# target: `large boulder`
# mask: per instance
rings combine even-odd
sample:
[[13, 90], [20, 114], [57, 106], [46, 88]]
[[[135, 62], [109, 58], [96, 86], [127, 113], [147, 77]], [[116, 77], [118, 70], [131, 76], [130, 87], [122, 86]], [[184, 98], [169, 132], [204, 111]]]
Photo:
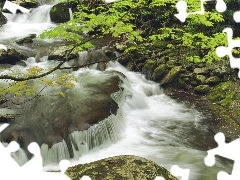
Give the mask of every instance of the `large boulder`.
[[93, 180], [113, 180], [117, 179], [126, 180], [152, 180], [156, 178], [156, 176], [160, 176], [165, 178], [165, 180], [177, 180], [177, 178], [172, 175], [169, 171], [153, 162], [144, 158], [136, 156], [128, 155], [124, 155], [120, 156], [117, 156], [104, 159], [87, 164], [81, 164], [71, 167], [66, 170], [66, 174], [73, 180], [79, 180], [85, 175], [89, 176]]
[[[87, 130], [91, 127], [99, 123], [105, 119], [117, 115], [118, 105], [116, 100], [112, 98], [112, 93], [121, 93], [119, 85], [121, 82], [119, 75], [115, 75], [113, 72], [98, 74], [90, 74], [87, 72], [79, 75], [81, 77], [77, 85], [70, 89], [48, 88], [46, 94], [39, 96], [28, 97], [24, 96], [20, 97], [12, 97], [8, 95], [9, 100], [2, 105], [0, 103], [0, 108], [2, 106], [7, 107], [15, 112], [15, 118], [13, 122], [7, 119], [11, 124], [1, 132], [0, 141], [9, 143], [14, 140], [18, 142], [23, 150], [27, 150], [27, 146], [32, 142], [37, 142], [41, 147], [44, 143], [50, 148], [57, 143], [64, 141], [66, 142], [70, 158], [73, 157], [73, 151], [71, 143], [77, 143], [72, 140], [70, 134], [74, 132]], [[101, 131], [95, 129], [95, 135], [100, 136]], [[32, 84], [32, 86], [38, 86], [38, 84]], [[91, 142], [88, 146], [92, 148]], [[113, 129], [108, 129], [109, 133]], [[6, 118], [2, 117], [3, 122]]]
[[77, 10], [76, 9], [77, 4], [72, 2], [70, 3], [64, 2], [60, 2], [62, 3], [59, 3], [53, 6], [50, 11], [50, 17], [52, 22], [57, 23], [62, 23], [66, 22], [70, 20], [70, 17], [69, 8], [71, 8], [73, 12]]
[[182, 66], [176, 66], [174, 67], [166, 74], [162, 80], [161, 79], [160, 85], [164, 85], [167, 84], [172, 83], [179, 74], [182, 68]]

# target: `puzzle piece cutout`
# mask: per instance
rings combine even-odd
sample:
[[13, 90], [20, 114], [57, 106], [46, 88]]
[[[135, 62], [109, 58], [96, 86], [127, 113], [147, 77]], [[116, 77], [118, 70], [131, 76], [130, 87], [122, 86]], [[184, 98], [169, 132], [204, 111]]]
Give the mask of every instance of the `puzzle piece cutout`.
[[172, 175], [176, 176], [181, 177], [181, 180], [188, 180], [190, 172], [190, 169], [183, 169], [176, 165], [174, 165], [171, 167], [171, 171], [170, 171]]
[[[204, 8], [204, 2], [210, 1], [212, 0], [201, 0], [200, 2], [201, 6], [201, 10], [196, 12], [187, 13], [187, 5], [186, 1], [182, 0], [180, 1], [178, 1], [176, 5], [177, 11], [178, 9], [178, 14], [175, 14], [175, 17], [179, 19], [181, 22], [185, 22], [187, 17], [192, 14], [201, 14], [203, 15], [205, 11]], [[225, 0], [215, 0], [217, 1], [216, 5], [216, 9], [218, 12], [222, 12], [226, 11], [227, 7], [225, 2], [223, 1]]]
[[[61, 172], [62, 173], [50, 172], [43, 172], [42, 159], [41, 152], [40, 154], [40, 149], [37, 143], [33, 143], [29, 144], [28, 148], [29, 152], [30, 152], [34, 155], [32, 159], [27, 162], [26, 164], [21, 167], [19, 166], [15, 160], [11, 157], [11, 152], [15, 152], [19, 149], [19, 145], [15, 142], [11, 142], [7, 147], [4, 147], [2, 143], [0, 143], [0, 156], [1, 162], [5, 162], [4, 163], [0, 163], [1, 177], [7, 177], [7, 179], [20, 179], [30, 180], [32, 179], [43, 180], [41, 179], [47, 180], [51, 180], [55, 179], [62, 180], [71, 180], [68, 176], [64, 174], [64, 173], [69, 166], [70, 164], [71, 163], [67, 160], [62, 160], [59, 164]], [[0, 132], [8, 126], [8, 124], [2, 124], [0, 127]]]
[[223, 171], [220, 171], [218, 174], [217, 179], [220, 180], [239, 180], [240, 174], [240, 152], [239, 154], [240, 146], [240, 138], [237, 139], [229, 143], [225, 143], [225, 137], [223, 133], [217, 133], [214, 138], [217, 143], [218, 143], [218, 147], [210, 150], [207, 152], [208, 154], [204, 161], [207, 166], [213, 166], [215, 163], [215, 155], [218, 155], [234, 161], [234, 165], [233, 167], [232, 174], [230, 175], [227, 173]]
[[234, 13], [233, 16], [235, 22], [240, 23], [240, 11], [238, 11]]
[[[181, 168], [177, 165], [173, 165], [171, 168], [170, 172], [173, 176], [180, 177], [182, 178], [179, 180], [188, 180], [190, 172], [190, 169], [183, 169]], [[158, 176], [153, 180], [165, 180], [165, 178]]]
[[[226, 33], [227, 33], [228, 45], [228, 47], [222, 46], [217, 47], [216, 49], [216, 53], [219, 57], [223, 57], [227, 55], [228, 55], [230, 60], [230, 64], [231, 68], [236, 68], [240, 69], [240, 58], [234, 58], [232, 54], [232, 49], [238, 47], [240, 47], [240, 40], [234, 40], [232, 39], [233, 35], [233, 30], [230, 28], [226, 28], [222, 31]], [[240, 71], [238, 74], [238, 75], [240, 79]]]

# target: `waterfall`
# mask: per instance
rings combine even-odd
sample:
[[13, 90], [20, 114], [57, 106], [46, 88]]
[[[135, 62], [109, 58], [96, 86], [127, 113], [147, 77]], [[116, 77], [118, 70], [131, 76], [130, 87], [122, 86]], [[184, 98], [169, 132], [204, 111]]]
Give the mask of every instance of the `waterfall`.
[[[98, 148], [103, 145], [108, 146], [118, 141], [121, 136], [121, 132], [123, 131], [124, 117], [123, 113], [121, 108], [128, 93], [120, 90], [120, 91], [112, 94], [112, 98], [118, 103], [119, 107], [118, 111], [116, 115], [112, 114], [107, 118], [92, 126], [88, 129], [83, 131], [75, 131], [70, 134], [72, 146], [74, 153], [74, 158], [72, 159], [78, 160], [80, 156], [86, 154], [96, 147]], [[63, 141], [53, 145], [50, 149], [47, 144], [43, 144], [41, 147], [41, 152], [43, 159], [44, 166], [45, 165], [59, 162], [63, 159], [69, 159], [70, 155], [65, 141]]]
[[52, 6], [53, 5], [43, 5], [34, 9], [28, 13], [20, 14], [10, 14], [4, 13], [9, 21], [6, 24], [1, 27], [0, 32], [0, 42], [5, 45], [13, 44], [10, 42], [14, 42], [17, 39], [23, 38], [31, 34], [39, 34], [43, 31], [45, 30], [56, 26], [55, 24], [51, 23], [50, 16], [50, 10]]

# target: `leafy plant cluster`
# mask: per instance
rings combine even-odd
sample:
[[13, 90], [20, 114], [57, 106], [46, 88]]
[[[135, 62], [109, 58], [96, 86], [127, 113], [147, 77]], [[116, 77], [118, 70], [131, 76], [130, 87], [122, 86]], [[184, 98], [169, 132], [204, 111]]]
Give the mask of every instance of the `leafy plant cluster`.
[[[49, 38], [60, 37], [74, 44], [78, 44], [83, 42], [83, 34], [90, 34], [95, 38], [99, 38], [104, 35], [110, 35], [119, 41], [125, 41], [129, 42], [129, 47], [124, 51], [127, 53], [150, 48], [153, 43], [157, 41], [166, 41], [168, 45], [166, 48], [181, 52], [185, 59], [195, 62], [207, 62], [211, 63], [214, 60], [221, 60], [215, 53], [216, 46], [227, 45], [226, 35], [219, 28], [218, 24], [224, 22], [224, 19], [222, 15], [211, 9], [211, 11], [206, 11], [204, 15], [197, 14], [189, 16], [186, 22], [182, 23], [173, 16], [177, 13], [175, 6], [178, 0], [117, 0], [113, 3], [99, 3], [99, 5], [94, 7], [88, 4], [83, 3], [78, 5], [78, 11], [74, 13], [74, 18], [68, 22], [60, 25], [56, 28], [52, 30], [44, 32], [41, 36], [43, 38]], [[188, 12], [200, 11], [200, 1], [192, 0], [187, 0], [188, 6]], [[89, 41], [77, 47], [81, 50], [87, 49], [93, 46]], [[217, 32], [214, 28], [217, 27]]]

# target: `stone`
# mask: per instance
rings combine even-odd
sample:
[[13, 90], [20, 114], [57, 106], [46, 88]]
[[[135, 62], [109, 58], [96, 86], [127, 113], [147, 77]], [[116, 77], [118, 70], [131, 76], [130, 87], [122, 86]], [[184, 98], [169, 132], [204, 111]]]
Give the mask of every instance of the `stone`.
[[205, 75], [209, 73], [209, 69], [206, 67], [202, 67], [204, 68], [196, 68], [194, 69], [194, 73], [198, 75]]
[[162, 64], [158, 66], [154, 71], [152, 76], [152, 80], [156, 81], [160, 80], [161, 77], [166, 74], [167, 68], [168, 67], [164, 64]]
[[144, 67], [143, 66], [142, 72], [146, 77], [146, 79], [150, 80], [152, 77], [152, 75], [154, 71], [157, 66], [157, 64], [156, 60], [152, 60], [150, 59], [146, 61]]
[[123, 56], [118, 58], [118, 62], [124, 66], [126, 66], [128, 63], [129, 62], [134, 59], [131, 57], [133, 56], [131, 56], [127, 54], [128, 55]]
[[198, 84], [203, 84], [205, 82], [206, 78], [204, 75], [196, 75], [195, 79], [196, 77], [196, 80], [200, 83]]
[[174, 63], [177, 61], [173, 60], [170, 60], [166, 62], [166, 64], [168, 68], [169, 69], [173, 68], [176, 64]]
[[[49, 47], [48, 52], [49, 52], [48, 56], [48, 60], [61, 60], [59, 61], [65, 60], [65, 57], [68, 52], [69, 47], [68, 49], [68, 47], [63, 45], [64, 46], [61, 46]], [[70, 54], [69, 56], [69, 60], [77, 58], [79, 55], [78, 56], [78, 52], [77, 50], [73, 50]]]
[[164, 77], [161, 81], [160, 84], [161, 85], [169, 84], [170, 83], [174, 81], [179, 74], [182, 68], [182, 66], [176, 66], [172, 68]]
[[198, 85], [200, 86], [196, 86], [194, 89], [195, 92], [198, 93], [205, 94], [209, 92], [210, 90], [210, 86], [208, 85]]
[[129, 62], [128, 63], [126, 67], [129, 71], [135, 71], [136, 69], [136, 62], [133, 60]]
[[102, 62], [101, 62], [97, 64], [97, 70], [104, 71], [106, 70], [106, 63]]
[[1, 26], [7, 23], [7, 20], [5, 16], [0, 12], [0, 26]]
[[205, 84], [211, 85], [215, 85], [219, 83], [221, 81], [219, 77], [215, 76], [212, 76], [210, 77], [205, 80]]
[[36, 34], [30, 34], [30, 35], [15, 42], [18, 44], [31, 43], [33, 43], [33, 39], [36, 38]]
[[141, 157], [130, 155], [123, 155], [111, 157], [93, 162], [86, 164], [81, 164], [71, 167], [66, 170], [66, 174], [73, 180], [79, 180], [85, 175], [89, 176], [93, 180], [118, 180], [116, 179], [123, 180], [148, 180], [152, 179], [152, 180], [156, 178], [156, 176], [161, 176], [165, 178], [165, 180], [177, 180], [177, 178], [172, 175], [169, 171], [155, 163], [154, 162]]
[[[60, 89], [49, 89], [49, 91], [53, 96], [47, 94], [33, 98], [35, 96], [27, 96], [9, 97], [9, 101], [4, 103], [2, 106], [8, 105], [6, 106], [17, 114], [13, 122], [5, 129], [1, 133], [0, 138], [1, 142], [11, 142], [12, 140], [16, 140], [22, 149], [27, 153], [27, 146], [32, 142], [37, 142], [41, 147], [44, 143], [50, 148], [55, 144], [65, 140], [71, 157], [73, 156], [72, 147], [69, 137], [70, 134], [75, 131], [84, 131], [104, 120], [104, 119], [117, 114], [118, 105], [112, 97], [112, 93], [120, 93], [125, 89], [118, 87], [122, 82], [119, 75], [109, 72], [98, 74], [90, 74], [87, 72], [80, 75], [79, 86], [68, 89], [64, 88]], [[62, 94], [57, 94], [58, 90], [62, 92]], [[6, 120], [2, 118], [4, 122]]]
[[72, 2], [69, 3], [65, 2], [61, 2], [57, 4], [52, 7], [50, 11], [50, 17], [52, 22], [57, 23], [62, 23], [66, 22], [70, 20], [69, 8], [71, 8], [73, 12], [77, 10], [76, 9], [77, 4]]
[[104, 48], [104, 52], [107, 57], [111, 58], [115, 58], [116, 56], [115, 49], [110, 47], [109, 47], [105, 49]]
[[9, 64], [14, 65], [18, 62], [22, 60], [25, 60], [27, 57], [20, 52], [12, 48], [8, 48], [8, 50], [7, 51], [0, 49], [0, 64]]

